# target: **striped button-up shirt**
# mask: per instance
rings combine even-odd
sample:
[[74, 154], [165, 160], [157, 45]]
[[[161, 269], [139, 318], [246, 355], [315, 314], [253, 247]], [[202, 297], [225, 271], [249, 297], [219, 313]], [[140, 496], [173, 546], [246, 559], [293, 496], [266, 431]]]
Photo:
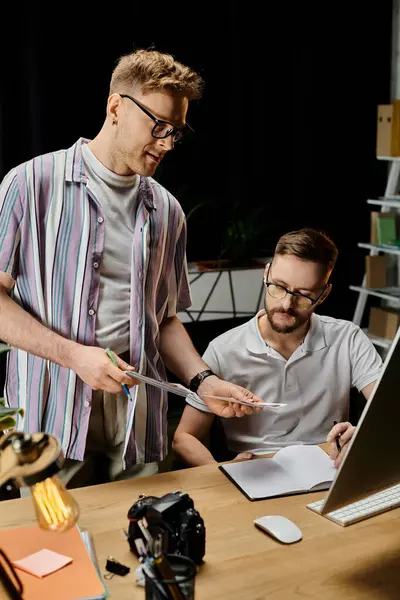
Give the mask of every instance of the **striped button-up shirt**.
[[[71, 148], [37, 157], [11, 170], [4, 179], [0, 188], [0, 271], [7, 272], [17, 281], [12, 292], [13, 299], [42, 323], [66, 338], [88, 345], [95, 345], [95, 326], [99, 295], [100, 273], [98, 268], [103, 253], [106, 221], [100, 205], [87, 189], [81, 147], [88, 141], [81, 138]], [[132, 257], [130, 323], [130, 362], [140, 372], [159, 379], [166, 379], [165, 367], [159, 353], [160, 325], [163, 319], [189, 307], [191, 302], [186, 260], [186, 227], [184, 214], [177, 200], [152, 178], [141, 177], [133, 240]], [[73, 371], [15, 348], [8, 355], [5, 393], [9, 405], [25, 408], [25, 415], [18, 423], [18, 429], [30, 432], [45, 431], [58, 437], [66, 457], [83, 460], [92, 400], [92, 390]], [[153, 387], [141, 387], [135, 412], [133, 402], [128, 405], [124, 456], [127, 468], [136, 463], [159, 461], [165, 457], [167, 450], [167, 399], [163, 391]]]

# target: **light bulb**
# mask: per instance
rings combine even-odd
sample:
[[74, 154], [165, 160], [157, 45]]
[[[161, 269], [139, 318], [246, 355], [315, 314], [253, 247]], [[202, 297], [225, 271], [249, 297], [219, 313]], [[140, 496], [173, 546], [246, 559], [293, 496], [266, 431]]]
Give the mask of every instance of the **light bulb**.
[[59, 477], [55, 475], [37, 483], [31, 487], [31, 491], [38, 521], [41, 528], [57, 532], [60, 532], [70, 528], [75, 524], [79, 516], [79, 510], [75, 501]]

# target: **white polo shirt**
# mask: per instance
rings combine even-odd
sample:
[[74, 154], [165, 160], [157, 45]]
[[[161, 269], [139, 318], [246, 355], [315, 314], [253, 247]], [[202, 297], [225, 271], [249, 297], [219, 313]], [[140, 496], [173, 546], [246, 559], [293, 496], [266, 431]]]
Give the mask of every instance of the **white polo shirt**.
[[[309, 330], [303, 342], [288, 360], [266, 344], [261, 335], [258, 326], [258, 317], [265, 312], [262, 311], [248, 322], [221, 335], [210, 343], [203, 357], [211, 369], [221, 378], [249, 389], [264, 401], [286, 403], [285, 407], [276, 412], [266, 408], [261, 412], [239, 418], [221, 419], [226, 436], [229, 449], [234, 452], [251, 451], [274, 451], [280, 448], [279, 444], [304, 442], [317, 444], [325, 441], [334, 421], [348, 421], [350, 388], [355, 387], [359, 391], [378, 378], [382, 365], [382, 360], [369, 339], [353, 322], [312, 314]], [[211, 412], [204, 402], [189, 396], [186, 401], [194, 407], [206, 412]]]

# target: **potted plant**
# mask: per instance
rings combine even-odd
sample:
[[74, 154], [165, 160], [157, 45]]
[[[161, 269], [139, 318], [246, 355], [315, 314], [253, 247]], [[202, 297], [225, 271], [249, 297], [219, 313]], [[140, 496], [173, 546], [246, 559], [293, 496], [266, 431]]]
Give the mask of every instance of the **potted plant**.
[[217, 261], [221, 267], [236, 268], [256, 268], [262, 267], [265, 263], [264, 257], [267, 250], [265, 245], [266, 237], [266, 227], [264, 217], [265, 207], [257, 207], [252, 210], [238, 202], [233, 208], [221, 241], [221, 250]]
[[[263, 287], [262, 278], [266, 264], [271, 253], [268, 241], [267, 220], [264, 215], [266, 207], [249, 208], [244, 202], [237, 202], [231, 209], [221, 225], [223, 225], [218, 255], [212, 260], [196, 260], [188, 264], [192, 296], [192, 306], [179, 316], [183, 322], [236, 318], [247, 318], [254, 315], [263, 305]], [[189, 214], [189, 218], [193, 217], [204, 204], [195, 206]]]
[[209, 200], [196, 202], [187, 212], [186, 218], [190, 227], [195, 228], [199, 216], [204, 221], [204, 210], [209, 214], [209, 220], [220, 222], [219, 247], [215, 254], [215, 258], [210, 260], [195, 259], [190, 263], [200, 271], [218, 270], [226, 268], [232, 269], [239, 268], [257, 268], [266, 264], [264, 259], [271, 251], [267, 244], [269, 232], [265, 215], [266, 210], [265, 206], [250, 208], [247, 203], [238, 201], [230, 209], [218, 213], [215, 209], [215, 203]]

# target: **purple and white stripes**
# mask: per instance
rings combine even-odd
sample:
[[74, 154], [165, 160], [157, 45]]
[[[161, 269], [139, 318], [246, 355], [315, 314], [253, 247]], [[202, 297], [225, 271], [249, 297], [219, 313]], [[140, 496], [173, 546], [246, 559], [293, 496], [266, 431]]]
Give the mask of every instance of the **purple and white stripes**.
[[[98, 201], [87, 192], [81, 146], [88, 141], [81, 138], [71, 148], [35, 158], [13, 169], [4, 179], [0, 188], [0, 270], [10, 273], [16, 281], [12, 297], [47, 326], [65, 337], [92, 346], [95, 339], [95, 322], [98, 305], [100, 276], [93, 263], [102, 261], [106, 221]], [[165, 369], [158, 351], [160, 323], [163, 319], [189, 307], [191, 302], [186, 263], [186, 229], [184, 213], [176, 199], [154, 180], [141, 177], [132, 251], [130, 347], [131, 363], [144, 374], [165, 379]], [[46, 431], [59, 437], [66, 457], [83, 459], [93, 391], [70, 370], [20, 350], [13, 350], [8, 357], [6, 395], [9, 405], [24, 407], [26, 416], [18, 422], [18, 428], [27, 431]], [[162, 390], [140, 385], [134, 414], [131, 406], [128, 410], [125, 447], [126, 467], [138, 462], [162, 461], [167, 451], [167, 400]]]

